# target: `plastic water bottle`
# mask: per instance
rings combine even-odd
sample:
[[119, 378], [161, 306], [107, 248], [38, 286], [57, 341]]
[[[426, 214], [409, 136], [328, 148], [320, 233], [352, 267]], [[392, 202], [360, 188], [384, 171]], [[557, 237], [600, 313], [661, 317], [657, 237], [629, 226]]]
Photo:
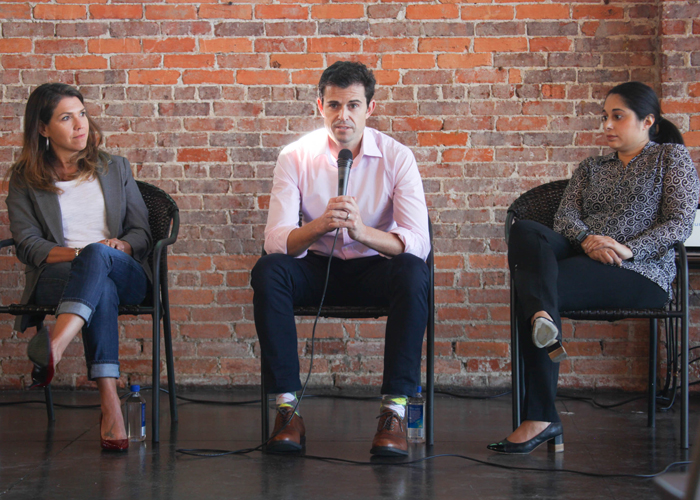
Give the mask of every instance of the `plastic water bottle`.
[[407, 410], [408, 412], [408, 433], [407, 438], [409, 442], [416, 443], [421, 443], [425, 442], [424, 416], [425, 404], [421, 391], [420, 385], [417, 389], [416, 393], [413, 397], [409, 397]]
[[130, 441], [141, 441], [145, 440], [146, 434], [146, 401], [140, 394], [140, 385], [130, 385], [131, 393], [127, 399], [125, 405], [125, 415], [127, 436]]

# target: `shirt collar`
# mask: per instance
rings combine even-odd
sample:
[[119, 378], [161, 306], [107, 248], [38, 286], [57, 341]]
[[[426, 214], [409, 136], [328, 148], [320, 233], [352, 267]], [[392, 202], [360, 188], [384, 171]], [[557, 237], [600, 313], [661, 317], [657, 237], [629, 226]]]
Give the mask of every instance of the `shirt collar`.
[[[373, 129], [366, 127], [363, 133], [363, 139], [358, 159], [364, 156], [375, 157], [381, 157], [383, 156], [377, 142], [377, 135]], [[324, 128], [316, 131], [321, 137], [313, 141], [315, 145], [315, 150], [313, 150], [313, 157], [316, 158], [322, 155], [327, 155], [329, 160], [333, 160], [333, 156], [330, 151], [330, 148], [328, 144], [328, 138], [326, 129]], [[333, 164], [335, 161], [331, 161]]]

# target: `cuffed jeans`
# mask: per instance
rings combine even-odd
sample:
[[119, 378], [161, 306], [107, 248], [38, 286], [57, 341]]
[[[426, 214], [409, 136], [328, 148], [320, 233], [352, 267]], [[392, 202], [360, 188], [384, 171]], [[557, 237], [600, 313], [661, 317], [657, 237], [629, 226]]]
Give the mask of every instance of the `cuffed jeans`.
[[537, 311], [546, 311], [553, 319], [559, 330], [560, 342], [562, 328], [560, 312], [587, 309], [603, 309], [660, 308], [668, 301], [668, 293], [651, 280], [634, 271], [595, 261], [572, 246], [564, 236], [535, 221], [524, 220], [515, 222], [511, 229], [508, 248], [508, 258], [510, 271], [514, 279], [517, 301], [518, 327], [521, 353], [523, 357], [525, 390], [523, 406], [523, 420], [558, 422], [559, 418], [555, 405], [559, 364], [551, 362], [546, 349], [536, 347], [532, 341], [530, 320]]
[[82, 330], [89, 380], [104, 377], [119, 378], [118, 311], [119, 304], [136, 305], [143, 301], [147, 292], [148, 278], [141, 265], [128, 254], [99, 243], [87, 245], [72, 262], [66, 263], [49, 264], [42, 273], [37, 284], [35, 299], [38, 305], [58, 305], [56, 316], [67, 313], [76, 314], [86, 322]]
[[[420, 369], [422, 340], [427, 325], [429, 272], [426, 263], [416, 256], [405, 253], [390, 259], [378, 256], [346, 260], [333, 258], [325, 304], [331, 306], [388, 306], [390, 310], [386, 325], [382, 394], [413, 394], [420, 383]], [[270, 254], [259, 259], [252, 272], [254, 315], [265, 371], [266, 390], [271, 393], [293, 392], [301, 389], [297, 348], [297, 335], [293, 310], [294, 306], [319, 306], [329, 257], [309, 253], [304, 258], [298, 259], [284, 254]]]

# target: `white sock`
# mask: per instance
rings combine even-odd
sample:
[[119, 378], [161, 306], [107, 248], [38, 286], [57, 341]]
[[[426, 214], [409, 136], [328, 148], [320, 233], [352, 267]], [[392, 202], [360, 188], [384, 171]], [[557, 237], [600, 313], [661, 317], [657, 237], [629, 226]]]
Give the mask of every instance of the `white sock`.
[[407, 397], [402, 395], [383, 395], [382, 401], [380, 409], [380, 413], [382, 413], [386, 410], [390, 410], [394, 412], [403, 420], [406, 412]]
[[297, 398], [295, 393], [281, 393], [276, 396], [276, 404], [277, 408], [285, 406], [293, 408], [297, 402]]

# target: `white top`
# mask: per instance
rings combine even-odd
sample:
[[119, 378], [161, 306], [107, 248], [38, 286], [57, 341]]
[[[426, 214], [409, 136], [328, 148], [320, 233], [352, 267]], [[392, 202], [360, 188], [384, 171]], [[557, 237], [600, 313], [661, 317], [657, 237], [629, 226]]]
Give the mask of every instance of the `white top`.
[[99, 179], [94, 179], [80, 182], [76, 180], [60, 182], [54, 184], [63, 191], [58, 193], [58, 199], [61, 211], [63, 229], [65, 245], [71, 248], [82, 248], [90, 244], [109, 238], [104, 197]]
[[[347, 194], [356, 198], [364, 224], [399, 236], [405, 247], [404, 251], [425, 259], [430, 251], [428, 216], [422, 182], [414, 156], [409, 149], [388, 136], [370, 128], [365, 128], [360, 152], [350, 171]], [[337, 196], [338, 178], [337, 160], [330, 153], [327, 130], [320, 129], [306, 135], [283, 149], [279, 156], [275, 170], [265, 235], [265, 250], [269, 253], [287, 253], [287, 240], [289, 233], [297, 227], [300, 204], [303, 223], [308, 223], [323, 214], [330, 198]], [[377, 255], [377, 252], [351, 239], [344, 228], [333, 255], [344, 260]], [[329, 232], [308, 248], [317, 253], [329, 255], [335, 232]]]

